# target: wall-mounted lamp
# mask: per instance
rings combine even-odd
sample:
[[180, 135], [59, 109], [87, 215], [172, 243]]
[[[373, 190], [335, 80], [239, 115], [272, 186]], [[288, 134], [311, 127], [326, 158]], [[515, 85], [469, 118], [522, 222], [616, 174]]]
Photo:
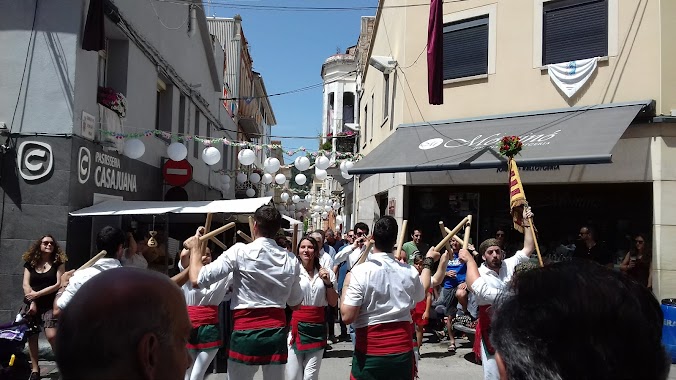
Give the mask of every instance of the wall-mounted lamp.
[[397, 63], [398, 62], [391, 57], [379, 56], [371, 56], [369, 60], [369, 65], [372, 66], [384, 74], [390, 74], [396, 67]]

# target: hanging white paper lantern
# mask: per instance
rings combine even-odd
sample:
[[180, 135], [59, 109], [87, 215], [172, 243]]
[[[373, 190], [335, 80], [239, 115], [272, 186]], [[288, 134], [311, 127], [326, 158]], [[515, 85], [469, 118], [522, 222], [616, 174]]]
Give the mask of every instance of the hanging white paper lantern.
[[327, 177], [327, 173], [326, 170], [321, 169], [317, 167], [315, 169], [315, 178], [320, 181], [324, 181]]
[[342, 172], [346, 172], [350, 170], [354, 165], [354, 162], [350, 160], [346, 160], [342, 162], [341, 161], [340, 169]]
[[324, 208], [325, 211], [328, 212], [332, 210], [332, 207], [328, 205], [325, 205]]
[[337, 226], [338, 225], [339, 225], [343, 223], [343, 219], [342, 216], [338, 215], [335, 220]]
[[254, 163], [256, 157], [254, 151], [250, 149], [243, 149], [245, 150], [241, 150], [238, 154], [238, 159], [241, 164], [246, 166], [250, 165]]
[[308, 194], [305, 197], [305, 201], [309, 203], [312, 202], [312, 195]]
[[183, 143], [179, 142], [172, 142], [167, 148], [167, 154], [170, 159], [174, 161], [180, 161], [186, 158], [188, 152], [187, 148]]
[[230, 184], [223, 184], [221, 188], [222, 190], [226, 192], [229, 191], [230, 187]]
[[287, 202], [289, 198], [289, 194], [285, 192], [283, 192], [280, 196], [280, 197], [283, 202]]
[[303, 171], [308, 170], [311, 164], [310, 160], [306, 157], [304, 156], [300, 156], [302, 157], [297, 157], [294, 161], [295, 168], [299, 170], [299, 171]]
[[250, 174], [249, 179], [249, 181], [253, 184], [257, 184], [260, 182], [261, 178], [261, 176], [257, 173], [253, 172], [255, 173]]
[[321, 206], [324, 206], [325, 205], [325, 201], [324, 198], [319, 198], [316, 203]]
[[295, 182], [299, 185], [301, 186], [305, 184], [307, 180], [307, 178], [304, 174], [300, 173], [295, 176]]
[[333, 203], [330, 199], [325, 202], [325, 206], [331, 207], [333, 204]]
[[334, 210], [338, 210], [340, 207], [340, 203], [336, 202], [334, 202], [332, 206]]
[[283, 174], [280, 173], [275, 176], [275, 181], [278, 185], [282, 185], [286, 182], [286, 178], [284, 174]]
[[321, 155], [316, 158], [315, 165], [315, 167], [322, 170], [326, 170], [330, 165], [330, 161], [326, 156], [322, 155]]
[[271, 157], [265, 159], [264, 163], [264, 167], [265, 171], [272, 174], [277, 172], [280, 168], [280, 162], [277, 158]]
[[346, 173], [348, 172], [343, 171], [342, 170], [341, 174], [343, 178], [348, 179], [350, 179], [354, 176], [351, 174]]
[[144, 155], [145, 147], [144, 143], [140, 140], [135, 138], [125, 140], [124, 144], [123, 149], [124, 154], [130, 158], [137, 159]]
[[202, 153], [202, 160], [208, 165], [213, 165], [219, 162], [221, 158], [221, 154], [219, 150], [215, 147], [210, 146], [210, 147], [205, 147]]
[[231, 180], [230, 176], [224, 174], [224, 175], [221, 176], [221, 180], [223, 184], [230, 184], [231, 182]]
[[246, 195], [249, 197], [254, 197], [255, 193], [255, 190], [252, 188], [250, 188], [246, 190]]
[[239, 173], [238, 173], [236, 177], [236, 181], [239, 183], [243, 183], [247, 181], [247, 176], [245, 173], [241, 172]]
[[328, 217], [328, 213], [326, 212], [322, 212], [321, 216], [322, 216], [323, 219], [326, 219]]
[[262, 183], [267, 185], [272, 183], [274, 180], [273, 176], [272, 175], [268, 173], [264, 173], [261, 179]]
[[320, 212], [322, 210], [321, 206], [317, 205], [313, 207], [313, 211], [318, 212]]
[[297, 195], [293, 195], [292, 200], [293, 203], [296, 204], [300, 202], [300, 197]]

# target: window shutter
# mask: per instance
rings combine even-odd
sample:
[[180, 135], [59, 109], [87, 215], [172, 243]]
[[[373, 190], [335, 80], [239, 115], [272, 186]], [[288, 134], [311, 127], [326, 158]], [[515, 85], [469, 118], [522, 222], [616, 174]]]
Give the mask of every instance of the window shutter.
[[488, 15], [480, 17], [444, 25], [443, 42], [444, 57], [443, 64], [443, 75], [445, 80], [474, 76], [488, 73]]
[[545, 3], [543, 10], [543, 65], [566, 62], [589, 58], [607, 56], [608, 52], [608, 0], [595, 0], [579, 1], [564, 0]]

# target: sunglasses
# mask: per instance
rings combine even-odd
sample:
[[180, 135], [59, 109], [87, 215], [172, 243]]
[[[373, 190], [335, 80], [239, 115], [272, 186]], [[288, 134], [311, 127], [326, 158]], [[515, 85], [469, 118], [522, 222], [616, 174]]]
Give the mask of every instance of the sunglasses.
[[362, 232], [358, 232], [357, 231], [356, 236], [362, 236], [365, 234]]
[[56, 244], [52, 241], [44, 241], [40, 243], [45, 246], [49, 246], [49, 245], [53, 246]]
[[348, 236], [348, 238], [354, 238], [355, 235], [351, 234], [346, 236]]

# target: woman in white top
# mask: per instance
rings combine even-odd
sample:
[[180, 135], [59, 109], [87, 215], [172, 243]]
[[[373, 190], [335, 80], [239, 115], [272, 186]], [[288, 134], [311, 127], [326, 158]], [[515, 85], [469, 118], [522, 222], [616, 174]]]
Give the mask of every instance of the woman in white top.
[[128, 247], [120, 259], [122, 266], [127, 267], [134, 267], [144, 269], [148, 269], [148, 263], [144, 256], [139, 248], [135, 238], [131, 232], [127, 232], [128, 242]]
[[[232, 275], [212, 284], [206, 288], [194, 289], [184, 275], [182, 280], [177, 281], [181, 274], [173, 278], [182, 288], [186, 301], [189, 316], [193, 326], [187, 346], [189, 352], [193, 361], [191, 365], [186, 371], [185, 380], [202, 380], [209, 365], [222, 345], [218, 319], [218, 305], [232, 293]], [[181, 253], [181, 259], [179, 263], [179, 270], [183, 271], [189, 266], [190, 251], [185, 249]], [[208, 246], [202, 256], [202, 261], [205, 266], [212, 261], [211, 250]]]
[[311, 237], [306, 236], [299, 242], [297, 257], [301, 263], [300, 284], [303, 294], [303, 299], [300, 309], [293, 311], [289, 336], [288, 360], [286, 367], [286, 380], [317, 380], [324, 350], [327, 343], [327, 332], [324, 308], [328, 305], [336, 307], [338, 295], [335, 290], [336, 278], [333, 272], [320, 266], [319, 257], [320, 249], [317, 241]]

